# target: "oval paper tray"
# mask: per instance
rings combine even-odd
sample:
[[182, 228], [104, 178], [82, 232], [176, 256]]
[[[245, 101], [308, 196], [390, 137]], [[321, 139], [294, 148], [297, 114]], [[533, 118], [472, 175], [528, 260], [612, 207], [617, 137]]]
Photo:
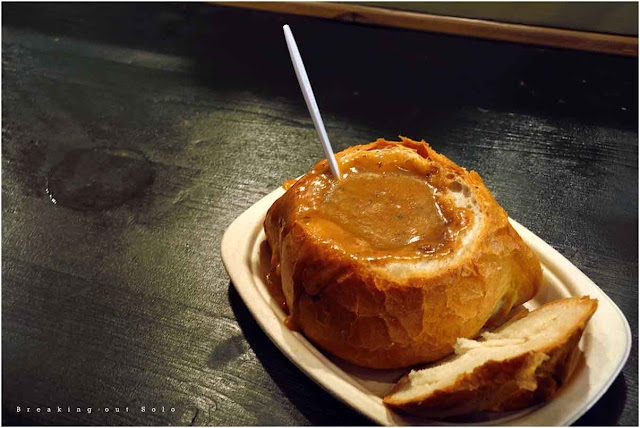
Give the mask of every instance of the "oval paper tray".
[[578, 419], [604, 394], [621, 370], [629, 355], [631, 344], [631, 335], [628, 323], [620, 310], [606, 294], [583, 273], [549, 245], [517, 222], [511, 220], [514, 227], [527, 244], [536, 252], [542, 264], [544, 285], [540, 294], [526, 305], [530, 310], [550, 301], [565, 297], [588, 295], [599, 300], [599, 306], [583, 335], [580, 345], [582, 357], [570, 379], [552, 400], [544, 405], [508, 414], [484, 414], [446, 422], [415, 418], [400, 415], [386, 408], [382, 402], [382, 398], [406, 370], [377, 370], [360, 368], [320, 351], [302, 335], [285, 327], [283, 323], [285, 315], [271, 297], [261, 276], [260, 247], [265, 238], [262, 225], [266, 212], [273, 202], [285, 192], [278, 188], [255, 204], [236, 219], [228, 228], [222, 240], [222, 259], [236, 289], [259, 325], [281, 351], [308, 376], [334, 396], [377, 423], [384, 425], [436, 424], [513, 425], [569, 425]]

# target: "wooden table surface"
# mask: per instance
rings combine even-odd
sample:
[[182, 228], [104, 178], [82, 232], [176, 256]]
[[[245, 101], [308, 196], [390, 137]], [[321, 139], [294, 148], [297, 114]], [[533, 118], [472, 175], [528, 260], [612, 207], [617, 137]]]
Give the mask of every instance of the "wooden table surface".
[[227, 226], [241, 213], [288, 178], [297, 177], [323, 157], [291, 66], [280, 27], [291, 24], [304, 58], [335, 150], [400, 134], [431, 142], [434, 148], [465, 167], [478, 171], [508, 213], [557, 249], [598, 284], [624, 312], [633, 330], [633, 348], [628, 362], [607, 393], [578, 423], [584, 425], [636, 425], [638, 421], [638, 238], [638, 59], [535, 47], [297, 17], [203, 4], [3, 4], [2, 42], [2, 420], [4, 424], [213, 425], [355, 425], [371, 423], [315, 385], [279, 352], [257, 325], [230, 282], [220, 259], [220, 240]]

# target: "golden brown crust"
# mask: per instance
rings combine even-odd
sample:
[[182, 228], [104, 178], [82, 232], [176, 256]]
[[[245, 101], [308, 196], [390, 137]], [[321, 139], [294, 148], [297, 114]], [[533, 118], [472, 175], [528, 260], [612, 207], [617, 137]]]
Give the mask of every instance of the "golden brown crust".
[[396, 410], [425, 417], [436, 418], [453, 416], [482, 411], [509, 411], [521, 409], [550, 400], [562, 384], [566, 382], [574, 368], [579, 351], [578, 344], [587, 323], [597, 308], [597, 301], [587, 297], [564, 299], [553, 302], [547, 305], [566, 304], [586, 305], [584, 315], [564, 336], [536, 350], [501, 361], [489, 361], [469, 373], [461, 374], [451, 386], [433, 392], [425, 396], [406, 401], [397, 400], [393, 395], [396, 391], [406, 388], [409, 381], [406, 374], [384, 399], [384, 403]]
[[297, 209], [301, 197], [314, 177], [328, 171], [326, 160], [319, 163], [271, 206], [265, 220], [265, 231], [272, 250], [272, 269], [280, 271], [282, 287], [290, 311], [289, 325], [302, 330], [307, 337], [323, 349], [358, 365], [375, 368], [397, 368], [436, 360], [451, 353], [457, 337], [474, 337], [489, 320], [489, 325], [500, 323], [513, 307], [531, 299], [539, 290], [541, 279], [540, 263], [509, 223], [506, 214], [483, 184], [478, 174], [467, 171], [431, 149], [427, 143], [403, 138], [401, 142], [391, 142], [380, 139], [368, 145], [352, 147], [336, 155], [340, 159], [355, 152], [391, 148], [412, 151], [461, 178], [473, 192], [484, 218], [481, 230], [470, 251], [456, 263], [428, 275], [410, 275], [400, 278], [386, 273], [369, 264], [352, 260], [314, 237], [304, 226]]

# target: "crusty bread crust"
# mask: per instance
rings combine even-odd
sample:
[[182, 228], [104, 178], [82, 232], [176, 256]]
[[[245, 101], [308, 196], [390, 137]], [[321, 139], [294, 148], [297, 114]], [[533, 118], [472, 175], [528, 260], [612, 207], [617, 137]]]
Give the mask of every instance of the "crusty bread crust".
[[478, 174], [467, 171], [431, 149], [427, 143], [403, 138], [401, 142], [391, 142], [380, 139], [368, 145], [352, 147], [336, 155], [338, 160], [362, 152], [390, 149], [407, 151], [444, 170], [452, 177], [465, 183], [472, 193], [482, 216], [482, 223], [478, 233], [460, 257], [436, 270], [428, 272], [412, 272], [401, 276], [387, 272], [380, 265], [354, 260], [321, 241], [306, 229], [297, 209], [301, 195], [309, 191], [309, 185], [318, 174], [330, 174], [326, 160], [319, 163], [271, 206], [263, 224], [272, 252], [272, 272], [280, 277], [289, 312], [288, 322], [291, 327], [301, 329], [308, 338], [322, 348], [357, 365], [374, 368], [396, 368], [437, 360], [450, 353], [458, 337], [471, 338], [483, 327], [500, 323], [513, 307], [531, 299], [539, 289], [542, 275], [539, 261], [508, 222], [507, 215], [486, 188]]
[[548, 401], [567, 380], [574, 368], [579, 352], [578, 344], [587, 323], [597, 308], [597, 301], [586, 297], [581, 298], [570, 298], [552, 302], [545, 306], [557, 305], [560, 311], [572, 305], [582, 305], [583, 315], [573, 326], [566, 326], [566, 333], [534, 350], [500, 361], [490, 360], [468, 373], [461, 373], [452, 384], [423, 396], [416, 396], [411, 399], [399, 399], [393, 394], [410, 386], [409, 375], [405, 375], [383, 400], [385, 404], [397, 410], [424, 417], [437, 418], [461, 415], [481, 411], [507, 411], [523, 409], [532, 405]]

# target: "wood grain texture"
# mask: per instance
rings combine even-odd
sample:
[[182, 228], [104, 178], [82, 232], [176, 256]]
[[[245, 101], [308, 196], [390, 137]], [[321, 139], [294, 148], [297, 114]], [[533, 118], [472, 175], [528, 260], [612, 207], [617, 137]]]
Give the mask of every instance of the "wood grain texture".
[[[627, 316], [634, 334], [631, 358], [607, 394], [578, 423], [584, 425], [637, 425], [638, 208], [637, 59], [532, 47], [199, 4], [4, 4], [3, 8], [2, 211], [2, 298], [3, 424], [8, 425], [357, 425], [370, 423], [312, 383], [282, 355], [257, 326], [231, 284], [219, 257], [221, 234], [236, 217], [286, 179], [300, 175], [323, 156], [295, 78], [281, 32], [284, 22], [293, 27], [335, 149], [401, 134], [430, 141], [435, 149], [470, 169], [478, 171], [509, 214], [559, 250], [605, 290]], [[153, 181], [121, 205], [103, 210], [83, 211], [52, 203], [46, 191], [48, 174], [74, 151], [95, 148], [126, 149], [143, 155], [153, 167]], [[56, 413], [56, 406], [69, 406], [73, 411]], [[157, 411], [163, 405], [175, 413]], [[25, 413], [41, 405], [44, 411]]]
[[214, 2], [223, 5], [332, 19], [343, 21], [449, 34], [560, 48], [574, 49], [620, 55], [638, 57], [638, 38], [636, 37], [536, 26], [450, 16], [445, 16], [384, 8], [332, 2], [302, 2]]

